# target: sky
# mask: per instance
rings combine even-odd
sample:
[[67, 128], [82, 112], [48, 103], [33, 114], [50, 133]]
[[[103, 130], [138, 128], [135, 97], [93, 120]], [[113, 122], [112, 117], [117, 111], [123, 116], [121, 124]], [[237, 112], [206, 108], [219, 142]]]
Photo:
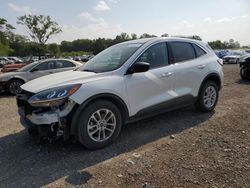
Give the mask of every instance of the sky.
[[144, 33], [154, 34], [159, 36], [167, 32], [170, 36], [179, 35], [199, 35], [205, 41], [211, 41], [219, 39], [223, 41], [228, 40], [231, 38], [240, 42], [241, 45], [250, 45], [250, 0], [10, 0], [0, 0], [0, 17], [7, 19], [9, 23], [16, 27], [16, 33], [26, 35], [27, 34], [22, 25], [17, 25], [17, 17], [26, 14], [35, 14], [50, 15], [61, 27], [63, 32], [58, 35], [52, 37], [48, 43], [54, 42], [59, 43], [64, 40], [72, 41], [72, 40], [85, 38], [94, 39], [99, 37], [106, 38], [112, 38], [124, 31], [129, 34], [134, 33], [139, 36]]

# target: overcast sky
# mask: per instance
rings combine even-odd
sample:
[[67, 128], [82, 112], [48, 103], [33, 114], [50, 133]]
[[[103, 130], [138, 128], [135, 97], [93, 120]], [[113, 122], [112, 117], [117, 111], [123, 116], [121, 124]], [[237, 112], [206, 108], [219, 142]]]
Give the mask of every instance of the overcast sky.
[[17, 28], [16, 32], [20, 34], [26, 34], [24, 29], [20, 26], [16, 26], [16, 17], [26, 14], [37, 14], [50, 15], [53, 20], [57, 21], [62, 28], [63, 32], [57, 36], [53, 37], [49, 42], [56, 42], [60, 43], [63, 39], [71, 41], [80, 38], [88, 38], [92, 39], [100, 37], [113, 38], [122, 32], [133, 33], [140, 35], [144, 33], [154, 34], [159, 36], [164, 33], [172, 35], [199, 35], [203, 40], [208, 41], [219, 39], [224, 41], [232, 38], [239, 41], [243, 45], [250, 45], [250, 0], [100, 0], [14, 0], [10, 1], [4, 0], [0, 0], [0, 16], [6, 19]]

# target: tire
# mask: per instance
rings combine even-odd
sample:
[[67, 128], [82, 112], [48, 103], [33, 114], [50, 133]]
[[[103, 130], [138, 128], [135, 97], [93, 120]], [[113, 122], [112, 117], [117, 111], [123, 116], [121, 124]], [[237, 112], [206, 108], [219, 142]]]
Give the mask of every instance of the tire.
[[117, 106], [110, 102], [105, 100], [99, 100], [94, 102], [89, 105], [81, 112], [79, 116], [78, 127], [78, 141], [84, 146], [90, 149], [97, 149], [102, 148], [112, 143], [118, 136], [121, 130], [122, 124], [122, 118], [121, 113], [117, 107]]
[[12, 79], [14, 80], [10, 80], [7, 84], [7, 92], [9, 92], [11, 94], [16, 95], [20, 93], [21, 93], [22, 89], [20, 87], [23, 83], [24, 85], [24, 81], [23, 81], [19, 79]]
[[240, 75], [242, 79], [243, 80], [247, 79], [246, 68], [242, 67], [240, 71]]
[[205, 112], [204, 113], [213, 111], [216, 106], [218, 100], [219, 94], [218, 90], [218, 86], [215, 82], [211, 81], [208, 81], [204, 83], [201, 88], [200, 91], [197, 102], [195, 104], [196, 109], [201, 112]]
[[28, 134], [33, 137], [35, 137], [39, 135], [38, 128], [36, 127], [30, 127], [26, 130], [28, 130]]

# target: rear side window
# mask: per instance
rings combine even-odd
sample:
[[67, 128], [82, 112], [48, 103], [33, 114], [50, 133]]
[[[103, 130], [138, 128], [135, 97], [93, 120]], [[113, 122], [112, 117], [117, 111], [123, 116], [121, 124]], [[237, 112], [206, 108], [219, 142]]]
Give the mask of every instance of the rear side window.
[[143, 53], [137, 60], [137, 62], [146, 62], [150, 64], [150, 69], [151, 69], [168, 65], [168, 58], [167, 47], [166, 43], [160, 43], [152, 46]]
[[54, 61], [47, 61], [49, 62], [44, 62], [35, 67], [35, 70], [36, 68], [39, 72], [40, 71], [46, 70], [55, 69], [55, 66]]
[[195, 52], [194, 49], [190, 43], [184, 42], [170, 42], [169, 44], [172, 50], [173, 58], [175, 63], [178, 62], [180, 62], [190, 60], [196, 58]]
[[198, 46], [194, 44], [191, 45], [194, 47], [196, 54], [197, 58], [198, 57], [202, 56], [206, 54], [206, 52]]
[[76, 66], [74, 64], [68, 61], [62, 60], [58, 60], [56, 63], [56, 67], [59, 68], [63, 68], [72, 67]]

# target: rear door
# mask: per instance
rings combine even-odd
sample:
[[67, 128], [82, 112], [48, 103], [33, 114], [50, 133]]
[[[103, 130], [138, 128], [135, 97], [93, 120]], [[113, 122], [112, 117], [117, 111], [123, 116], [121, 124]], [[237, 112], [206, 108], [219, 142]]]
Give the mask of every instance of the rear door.
[[145, 111], [150, 108], [158, 105], [173, 98], [175, 96], [173, 95], [174, 77], [173, 66], [169, 65], [167, 46], [165, 42], [159, 43], [152, 46], [143, 52], [135, 62], [146, 62], [150, 64], [150, 70], [146, 72], [140, 73], [136, 73], [128, 75], [125, 75], [125, 83], [127, 88], [127, 92], [131, 111], [132, 115], [134, 115], [140, 111]]
[[170, 49], [171, 53], [171, 60], [173, 63], [173, 67], [174, 65], [176, 79], [175, 84], [175, 91], [178, 96], [179, 97], [189, 95], [196, 96], [198, 93], [199, 88], [201, 83], [205, 77], [208, 71], [206, 57], [205, 59], [206, 53], [202, 48], [195, 44], [187, 42], [174, 41], [172, 42], [168, 42], [168, 45]]

